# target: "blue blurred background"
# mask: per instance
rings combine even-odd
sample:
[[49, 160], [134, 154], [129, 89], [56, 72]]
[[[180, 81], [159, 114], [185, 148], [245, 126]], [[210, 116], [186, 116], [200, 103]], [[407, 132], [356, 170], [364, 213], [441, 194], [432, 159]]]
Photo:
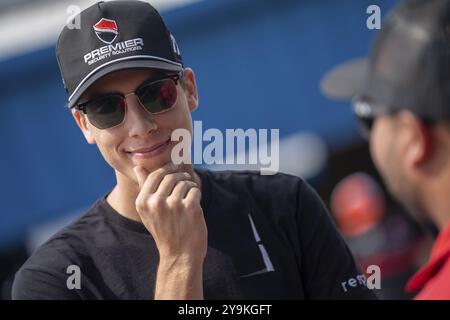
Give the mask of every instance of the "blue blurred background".
[[[368, 55], [370, 42], [377, 31], [366, 28], [367, 6], [375, 4], [381, 7], [382, 19], [395, 2], [385, 0], [209, 0], [179, 1], [151, 1], [160, 11], [177, 40], [186, 64], [195, 69], [200, 97], [200, 106], [193, 114], [194, 120], [202, 120], [205, 128], [279, 128], [281, 140], [287, 143], [284, 149], [288, 154], [293, 145], [304, 143], [293, 155], [280, 154], [292, 161], [282, 162], [282, 171], [297, 173], [312, 183], [317, 188], [327, 204], [334, 185], [343, 177], [358, 170], [369, 172], [378, 179], [368, 156], [366, 143], [360, 138], [349, 104], [332, 101], [322, 96], [319, 90], [320, 79], [330, 68], [346, 60]], [[0, 8], [0, 27], [8, 27], [8, 33], [0, 33], [3, 48], [0, 52], [0, 135], [2, 139], [0, 165], [2, 169], [0, 229], [0, 247], [2, 295], [7, 298], [13, 273], [53, 226], [58, 226], [71, 219], [113, 187], [115, 181], [113, 171], [104, 161], [95, 146], [87, 144], [65, 106], [66, 99], [55, 57], [54, 48], [56, 37], [69, 15], [66, 11], [67, 6], [78, 1], [22, 0], [5, 2]], [[79, 1], [82, 9], [96, 1]], [[30, 14], [30, 7], [45, 14]], [[314, 152], [321, 154], [315, 158]]]

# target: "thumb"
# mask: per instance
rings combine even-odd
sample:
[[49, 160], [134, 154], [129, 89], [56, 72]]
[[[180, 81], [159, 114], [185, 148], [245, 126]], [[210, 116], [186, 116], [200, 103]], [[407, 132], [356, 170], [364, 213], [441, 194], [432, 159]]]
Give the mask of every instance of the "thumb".
[[144, 184], [149, 173], [148, 173], [146, 169], [140, 166], [137, 166], [133, 168], [133, 170], [137, 179], [139, 186], [140, 190]]

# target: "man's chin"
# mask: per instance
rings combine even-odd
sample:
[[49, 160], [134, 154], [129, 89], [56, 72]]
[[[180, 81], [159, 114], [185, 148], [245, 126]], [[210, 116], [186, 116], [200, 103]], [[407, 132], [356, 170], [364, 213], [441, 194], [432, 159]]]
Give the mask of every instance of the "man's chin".
[[138, 165], [142, 167], [149, 173], [149, 174], [161, 168], [167, 163], [170, 161], [165, 161], [167, 162], [158, 162], [157, 164], [153, 163], [144, 163]]
[[173, 162], [172, 161], [169, 155], [168, 157], [158, 157], [158, 159], [147, 159], [136, 161], [133, 162], [133, 166], [140, 166], [150, 173], [159, 169], [163, 167], [167, 164], [171, 162]]

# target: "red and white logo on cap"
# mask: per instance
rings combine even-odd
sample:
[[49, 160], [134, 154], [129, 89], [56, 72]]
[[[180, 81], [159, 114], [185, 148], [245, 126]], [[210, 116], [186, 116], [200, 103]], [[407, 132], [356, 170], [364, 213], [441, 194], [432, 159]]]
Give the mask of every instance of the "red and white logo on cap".
[[98, 39], [107, 44], [111, 44], [117, 37], [119, 33], [116, 21], [109, 19], [103, 18], [97, 22], [93, 27]]

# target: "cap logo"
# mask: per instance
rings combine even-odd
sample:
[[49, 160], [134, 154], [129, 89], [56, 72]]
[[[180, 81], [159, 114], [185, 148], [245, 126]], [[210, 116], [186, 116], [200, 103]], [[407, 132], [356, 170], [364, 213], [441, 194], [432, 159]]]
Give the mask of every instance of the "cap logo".
[[118, 34], [119, 34], [117, 25], [115, 21], [109, 19], [103, 18], [97, 22], [93, 27], [94, 30], [98, 38], [103, 42], [107, 44], [111, 44], [117, 38]]
[[176, 55], [181, 56], [181, 54], [178, 46], [174, 36], [171, 34], [170, 33], [170, 37], [172, 44], [172, 48], [175, 54], [178, 54]]

